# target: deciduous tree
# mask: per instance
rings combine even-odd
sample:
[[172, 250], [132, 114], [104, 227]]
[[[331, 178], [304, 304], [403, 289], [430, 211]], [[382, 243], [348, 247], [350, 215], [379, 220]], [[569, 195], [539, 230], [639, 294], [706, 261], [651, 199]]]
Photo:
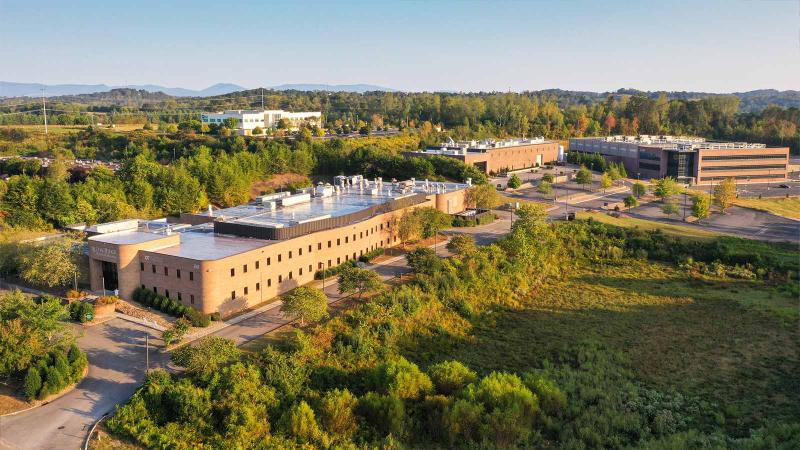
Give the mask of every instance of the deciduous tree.
[[356, 267], [343, 270], [340, 274], [338, 278], [339, 287], [338, 287], [340, 294], [347, 294], [356, 293], [360, 300], [364, 294], [381, 290], [384, 286], [383, 282], [379, 275], [373, 271]]
[[307, 320], [312, 322], [318, 321], [327, 316], [327, 297], [323, 291], [315, 288], [302, 286], [294, 289], [289, 292], [282, 297], [281, 311], [287, 314], [296, 316], [300, 321], [302, 327]]
[[632, 195], [629, 195], [624, 199], [624, 203], [625, 207], [629, 209], [634, 207], [638, 205], [638, 201], [636, 197]]
[[711, 199], [709, 195], [703, 194], [692, 195], [692, 214], [699, 220], [705, 219], [710, 216]]
[[722, 213], [725, 213], [727, 209], [731, 206], [736, 197], [736, 181], [732, 178], [727, 178], [715, 186], [713, 195], [714, 197], [714, 202], [720, 209]]
[[583, 185], [584, 187], [592, 185], [592, 173], [583, 165], [579, 170], [576, 175], [576, 181], [579, 185]]

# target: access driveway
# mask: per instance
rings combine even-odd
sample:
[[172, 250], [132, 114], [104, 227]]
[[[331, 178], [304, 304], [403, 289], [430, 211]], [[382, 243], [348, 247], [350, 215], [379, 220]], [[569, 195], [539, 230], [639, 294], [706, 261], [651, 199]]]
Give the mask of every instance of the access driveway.
[[73, 391], [43, 406], [15, 415], [0, 418], [0, 449], [55, 449], [74, 450], [82, 447], [89, 428], [103, 415], [114, 410], [115, 405], [125, 402], [143, 382], [145, 374], [145, 336], [150, 335], [150, 368], [163, 367], [169, 358], [159, 350], [162, 344], [158, 332], [120, 319], [114, 319], [108, 322], [87, 328], [78, 345], [89, 355], [89, 373]]

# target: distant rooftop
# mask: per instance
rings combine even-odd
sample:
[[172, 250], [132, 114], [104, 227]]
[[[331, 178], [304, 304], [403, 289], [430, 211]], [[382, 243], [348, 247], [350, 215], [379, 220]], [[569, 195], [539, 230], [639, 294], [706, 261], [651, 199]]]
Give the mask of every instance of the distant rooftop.
[[440, 143], [439, 147], [429, 147], [422, 152], [427, 153], [449, 155], [465, 154], [472, 152], [483, 153], [495, 149], [546, 143], [553, 142], [541, 137], [533, 138], [517, 138], [501, 140], [485, 139], [487, 140], [455, 141], [451, 139], [449, 141]]
[[737, 142], [715, 141], [707, 140], [701, 137], [687, 136], [653, 135], [639, 135], [635, 136], [622, 135], [604, 136], [598, 137], [574, 138], [607, 142], [615, 142], [628, 143], [642, 145], [651, 145], [682, 150], [707, 149], [734, 149], [765, 148], [765, 144], [759, 143]]
[[299, 190], [292, 194], [288, 192], [264, 195], [247, 204], [211, 211], [204, 211], [195, 215], [211, 218], [216, 221], [231, 222], [271, 228], [283, 228], [323, 219], [343, 216], [381, 204], [422, 193], [427, 194], [444, 193], [466, 188], [468, 184], [419, 180], [395, 181], [385, 182], [381, 179], [369, 180], [358, 175], [347, 177], [343, 176], [337, 177], [333, 185], [320, 183], [316, 187]]

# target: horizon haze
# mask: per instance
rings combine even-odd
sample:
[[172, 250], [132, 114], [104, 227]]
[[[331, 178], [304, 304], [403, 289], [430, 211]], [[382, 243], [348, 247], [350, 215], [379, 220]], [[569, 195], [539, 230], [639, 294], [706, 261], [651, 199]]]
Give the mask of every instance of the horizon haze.
[[[106, 84], [112, 86], [158, 85], [200, 90], [218, 83], [230, 83], [249, 88], [289, 84], [374, 85], [405, 91], [517, 91], [551, 89], [603, 92], [626, 88], [653, 91], [693, 91], [725, 93], [763, 89], [800, 90], [800, 52], [797, 39], [798, 2], [729, 2], [714, 0], [697, 3], [675, 1], [630, 5], [616, 1], [600, 4], [584, 1], [561, 3], [501, 1], [496, 3], [443, 1], [438, 3], [344, 1], [300, 6], [243, 1], [233, 8], [207, 2], [105, 4], [80, 0], [67, 5], [51, 2], [33, 4], [12, 0], [1, 0], [0, 5], [0, 57], [5, 63], [3, 80], [22, 83], [65, 84]], [[251, 21], [249, 17], [264, 17], [266, 21]]]

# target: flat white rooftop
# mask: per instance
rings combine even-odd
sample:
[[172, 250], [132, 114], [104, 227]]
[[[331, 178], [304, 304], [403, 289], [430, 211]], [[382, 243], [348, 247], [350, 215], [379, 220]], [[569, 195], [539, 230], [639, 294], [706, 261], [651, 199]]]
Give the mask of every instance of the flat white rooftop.
[[[349, 182], [343, 182], [338, 186], [320, 185], [315, 189], [330, 195], [315, 196], [312, 191], [310, 198], [303, 202], [286, 206], [262, 204], [256, 201], [243, 205], [195, 214], [214, 220], [268, 228], [283, 228], [318, 220], [348, 215], [378, 205], [419, 194], [434, 194], [451, 192], [467, 188], [469, 184], [418, 180], [395, 182], [369, 181], [357, 176], [348, 178]], [[257, 249], [280, 241], [215, 233], [213, 222], [193, 226], [177, 223], [169, 224], [164, 220], [148, 221], [132, 219], [108, 224], [101, 224], [94, 229], [101, 234], [91, 237], [90, 241], [121, 245], [128, 245], [154, 241], [177, 233], [181, 243], [147, 251], [156, 253], [198, 260], [214, 260]], [[274, 197], [285, 200], [289, 195]]]

